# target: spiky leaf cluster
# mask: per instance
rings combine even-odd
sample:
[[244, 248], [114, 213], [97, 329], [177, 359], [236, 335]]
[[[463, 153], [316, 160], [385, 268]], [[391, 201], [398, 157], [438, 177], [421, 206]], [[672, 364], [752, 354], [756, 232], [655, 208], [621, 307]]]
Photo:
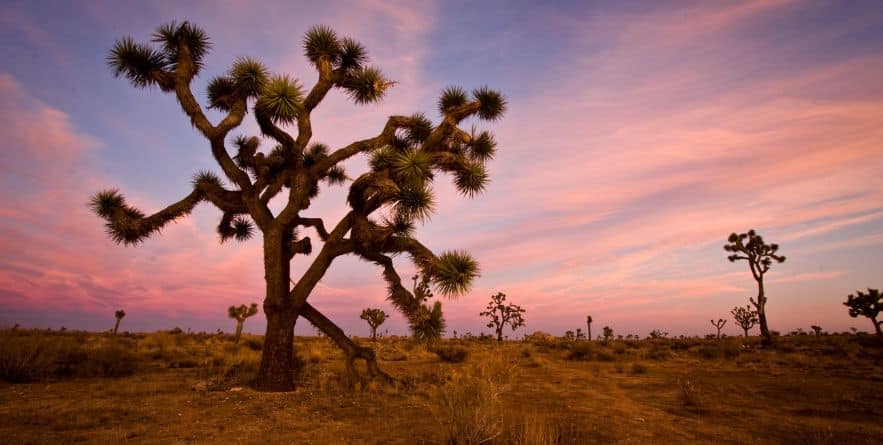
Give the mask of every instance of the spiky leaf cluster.
[[472, 91], [473, 99], [480, 103], [480, 107], [478, 115], [481, 119], [489, 121], [495, 121], [501, 118], [505, 112], [507, 106], [507, 102], [501, 93], [486, 87], [482, 87]]
[[132, 37], [125, 37], [116, 41], [107, 58], [107, 63], [117, 78], [124, 77], [133, 85], [139, 89], [156, 85], [167, 92], [173, 87], [168, 73], [169, 67], [166, 56], [163, 52], [156, 50], [145, 44], [135, 42]]
[[159, 27], [154, 34], [152, 41], [160, 44], [169, 64], [175, 64], [179, 63], [182, 52], [187, 52], [194, 69], [193, 74], [198, 74], [204, 64], [204, 59], [212, 45], [204, 30], [185, 21], [179, 24], [173, 21]]
[[303, 106], [304, 92], [299, 82], [295, 79], [283, 74], [284, 75], [275, 75], [269, 78], [258, 99], [255, 105], [256, 112], [263, 113], [270, 117], [273, 122], [278, 123], [288, 124], [294, 121], [299, 113], [303, 112]]
[[480, 275], [480, 269], [477, 261], [470, 255], [463, 251], [448, 251], [439, 255], [438, 260], [433, 266], [432, 273], [432, 280], [435, 287], [445, 296], [453, 296], [462, 294], [468, 291], [474, 279]]
[[228, 317], [235, 319], [240, 322], [244, 321], [245, 319], [257, 314], [258, 310], [258, 305], [255, 303], [250, 304], [252, 305], [247, 306], [243, 304], [239, 306], [230, 306], [228, 309]]
[[438, 110], [441, 115], [445, 115], [449, 111], [466, 104], [468, 100], [466, 91], [462, 87], [456, 86], [451, 86], [444, 88], [438, 102]]
[[443, 314], [441, 301], [435, 301], [431, 307], [427, 304], [423, 304], [419, 308], [412, 316], [408, 317], [409, 328], [413, 336], [417, 341], [425, 343], [431, 343], [440, 339], [444, 334], [446, 330], [446, 323]]
[[124, 318], [126, 316], [126, 312], [124, 310], [120, 309], [120, 310], [115, 311], [115, 318], [119, 320], [120, 319]]

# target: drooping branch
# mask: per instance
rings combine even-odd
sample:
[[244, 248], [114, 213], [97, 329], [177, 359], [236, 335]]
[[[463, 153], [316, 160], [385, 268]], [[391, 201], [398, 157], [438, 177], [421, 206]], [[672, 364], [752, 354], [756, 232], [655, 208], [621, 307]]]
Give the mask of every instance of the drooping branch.
[[191, 213], [194, 207], [205, 198], [203, 193], [196, 189], [182, 199], [147, 217], [142, 211], [127, 204], [123, 195], [116, 190], [112, 189], [100, 192], [93, 196], [90, 202], [90, 207], [95, 213], [106, 221], [106, 229], [112, 240], [118, 244], [137, 244], [160, 230], [168, 223]]

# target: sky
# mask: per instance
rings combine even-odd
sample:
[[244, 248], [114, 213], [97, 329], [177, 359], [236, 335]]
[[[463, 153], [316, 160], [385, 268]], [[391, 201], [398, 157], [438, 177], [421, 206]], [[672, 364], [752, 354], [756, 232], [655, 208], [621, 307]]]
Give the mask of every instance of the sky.
[[[471, 199], [461, 197], [446, 176], [437, 180], [438, 210], [415, 236], [434, 251], [466, 249], [480, 261], [482, 274], [468, 294], [443, 302], [450, 332], [490, 332], [478, 314], [497, 291], [526, 309], [526, 326], [512, 336], [540, 330], [558, 335], [584, 326], [586, 314], [618, 334], [646, 334], [655, 328], [678, 336], [714, 333], [709, 319], [727, 318], [733, 306], [745, 306], [757, 290], [746, 263], [729, 263], [722, 248], [730, 232], [758, 231], [788, 258], [765, 275], [770, 329], [785, 332], [818, 324], [828, 331], [871, 330], [870, 320], [850, 318], [842, 302], [856, 290], [883, 286], [883, 5], [879, 1], [605, 2], [455, 2], [413, 1], [295, 2], [283, 1], [4, 2], [0, 7], [0, 115], [0, 326], [105, 330], [113, 327], [115, 309], [126, 309], [122, 330], [149, 331], [179, 327], [196, 331], [233, 330], [226, 307], [263, 300], [261, 240], [220, 244], [214, 230], [220, 212], [206, 204], [137, 247], [114, 246], [86, 204], [94, 191], [118, 187], [134, 205], [150, 213], [188, 194], [195, 171], [219, 168], [173, 97], [156, 90], [138, 90], [112, 75], [104, 60], [115, 39], [128, 35], [146, 42], [157, 25], [187, 19], [205, 29], [214, 43], [203, 73], [192, 89], [205, 104], [205, 83], [241, 56], [259, 57], [273, 72], [288, 73], [310, 87], [318, 77], [300, 48], [303, 35], [312, 25], [325, 24], [366, 44], [373, 62], [398, 83], [380, 104], [353, 105], [341, 91], [333, 91], [313, 114], [313, 139], [335, 147], [378, 134], [388, 115], [424, 112], [437, 122], [436, 100], [443, 87], [457, 85], [470, 89], [487, 85], [506, 94], [509, 109], [501, 122], [464, 122], [495, 133], [499, 145], [487, 191]], [[308, 300], [352, 335], [368, 335], [369, 327], [358, 317], [363, 307], [380, 307], [393, 316], [380, 330], [405, 335], [406, 322], [387, 301], [379, 267], [348, 257], [338, 259]], [[344, 187], [325, 189], [307, 213], [333, 224], [346, 212]], [[245, 330], [262, 334], [265, 322], [262, 313], [246, 321]], [[350, 177], [366, 170], [364, 157], [347, 162]], [[249, 117], [234, 134], [257, 135], [257, 127]], [[415, 270], [401, 257], [395, 262], [405, 277]], [[309, 258], [296, 258], [294, 276], [306, 269]], [[742, 332], [731, 319], [722, 332], [733, 335]], [[308, 335], [314, 331], [301, 319], [296, 333]]]

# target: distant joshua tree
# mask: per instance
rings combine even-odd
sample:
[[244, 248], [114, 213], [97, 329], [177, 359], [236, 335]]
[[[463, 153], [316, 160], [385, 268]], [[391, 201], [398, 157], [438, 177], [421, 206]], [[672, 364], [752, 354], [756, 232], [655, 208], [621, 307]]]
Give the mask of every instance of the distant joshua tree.
[[118, 331], [119, 325], [121, 321], [126, 315], [125, 311], [121, 309], [115, 312], [115, 317], [116, 319], [114, 327], [112, 332], [114, 336], [115, 335], [116, 335]]
[[593, 319], [591, 315], [587, 315], [586, 319], [587, 327], [587, 338], [590, 342], [592, 339], [591, 330], [591, 326]]
[[658, 329], [653, 329], [649, 334], [649, 338], [654, 339], [663, 339], [668, 337], [669, 333]]
[[605, 342], [610, 341], [613, 337], [614, 336], [613, 329], [608, 326], [604, 326], [603, 329], [603, 339]]
[[731, 313], [739, 326], [743, 329], [745, 337], [748, 338], [748, 332], [754, 325], [758, 323], [758, 313], [750, 305], [746, 305], [746, 307], [741, 307], [737, 306], [732, 309]]
[[577, 328], [576, 331], [575, 336], [576, 340], [586, 339], [586, 335], [584, 332], [583, 333], [581, 328]]
[[491, 301], [488, 304], [485, 311], [481, 312], [479, 316], [487, 317], [491, 320], [487, 323], [487, 327], [495, 329], [497, 340], [502, 342], [503, 338], [503, 328], [508, 325], [514, 331], [518, 328], [525, 325], [523, 314], [527, 311], [514, 303], [505, 304], [506, 296], [504, 293], [500, 292], [491, 297]]
[[[496, 154], [496, 139], [488, 131], [466, 131], [459, 127], [468, 119], [496, 122], [505, 113], [506, 99], [498, 92], [484, 86], [470, 91], [453, 85], [442, 90], [436, 107], [441, 119], [434, 123], [421, 113], [389, 116], [377, 133], [335, 149], [313, 140], [313, 113], [334, 90], [342, 92], [357, 105], [378, 103], [396, 83], [370, 64], [366, 48], [353, 38], [341, 36], [328, 26], [311, 27], [303, 40], [304, 55], [315, 72], [315, 84], [306, 88], [292, 76], [271, 72], [259, 59], [238, 57], [224, 73], [207, 79], [206, 104], [201, 104], [193, 92], [194, 79], [204, 72], [212, 43], [204, 30], [187, 21], [161, 25], [152, 36], [153, 46], [125, 36], [115, 42], [106, 60], [116, 77], [127, 79], [134, 87], [173, 94], [189, 122], [202, 137], [224, 176], [207, 171], [196, 174], [185, 197], [150, 215], [136, 208], [116, 189], [103, 190], [91, 198], [91, 209], [104, 220], [109, 237], [118, 244], [135, 245], [160, 232], [170, 223], [190, 214], [197, 205], [206, 201], [221, 211], [217, 231], [222, 241], [262, 237], [265, 294], [262, 306], [268, 323], [254, 386], [262, 391], [290, 391], [294, 388], [295, 348], [293, 329], [299, 317], [305, 318], [335, 342], [345, 355], [347, 372], [352, 381], [362, 380], [354, 360], [365, 360], [369, 377], [391, 378], [379, 369], [374, 351], [354, 343], [345, 332], [307, 300], [335, 260], [348, 254], [380, 266], [392, 305], [409, 319], [420, 314], [421, 305], [403, 284], [392, 257], [405, 253], [441, 294], [452, 297], [466, 293], [479, 273], [479, 264], [465, 251], [432, 252], [414, 236], [415, 226], [435, 212], [437, 200], [433, 191], [434, 179], [449, 175], [462, 196], [471, 197], [482, 192], [490, 181], [486, 164]], [[321, 217], [305, 214], [324, 186], [348, 184], [346, 213], [330, 225]], [[370, 157], [367, 170], [351, 177], [343, 166], [356, 156]], [[260, 135], [235, 135], [247, 116], [251, 116]], [[306, 261], [294, 287], [289, 285], [293, 261]], [[206, 109], [214, 110], [219, 119], [213, 123]], [[268, 150], [259, 145], [266, 140], [272, 141]], [[313, 237], [303, 235], [308, 228]]]
[[857, 290], [856, 295], [848, 294], [847, 301], [842, 304], [848, 307], [849, 315], [854, 318], [860, 315], [867, 317], [872, 321], [877, 335], [883, 335], [881, 331], [881, 324], [883, 324], [883, 320], [879, 321], [877, 319], [879, 313], [883, 307], [883, 298], [878, 289], [874, 289], [868, 288], [867, 294]]
[[717, 321], [713, 320], [710, 320], [711, 324], [716, 327], [717, 331], [717, 339], [721, 339], [721, 332], [720, 334], [721, 329], [726, 325], [727, 320], [722, 319], [718, 319]]
[[361, 313], [360, 318], [364, 320], [368, 323], [371, 330], [371, 336], [372, 342], [376, 342], [376, 331], [378, 327], [384, 323], [388, 316], [382, 309], [372, 308], [365, 308]]
[[236, 328], [234, 341], [235, 345], [239, 342], [244, 323], [246, 319], [257, 314], [258, 308], [256, 303], [252, 303], [249, 307], [244, 304], [237, 306], [230, 306], [228, 309], [228, 316], [231, 318], [236, 320]]
[[779, 246], [775, 244], [765, 244], [764, 239], [753, 230], [750, 230], [746, 233], [739, 234], [733, 233], [728, 237], [728, 244], [724, 245], [724, 250], [733, 253], [727, 257], [732, 262], [739, 260], [744, 260], [748, 262], [752, 275], [758, 285], [758, 292], [756, 300], [750, 297], [750, 301], [757, 309], [763, 345], [768, 346], [772, 344], [773, 339], [768, 327], [765, 311], [765, 307], [767, 300], [764, 290], [763, 277], [774, 261], [782, 263], [787, 259], [783, 256], [778, 255]]
[[811, 328], [815, 336], [819, 336], [823, 334], [823, 331], [821, 327], [817, 325], [812, 325]]

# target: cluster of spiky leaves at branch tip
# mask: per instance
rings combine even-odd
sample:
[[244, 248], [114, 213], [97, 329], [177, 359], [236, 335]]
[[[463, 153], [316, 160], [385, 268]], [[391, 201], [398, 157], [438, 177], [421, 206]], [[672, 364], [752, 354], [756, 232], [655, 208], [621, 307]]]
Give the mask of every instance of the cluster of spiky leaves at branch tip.
[[873, 324], [877, 335], [883, 335], [883, 330], [880, 329], [883, 324], [883, 320], [879, 321], [877, 319], [879, 313], [883, 307], [883, 297], [878, 289], [867, 288], [867, 294], [861, 291], [857, 291], [855, 295], [851, 294], [847, 296], [847, 301], [843, 303], [848, 309], [849, 315], [854, 318], [860, 316], [864, 316], [870, 319]]
[[119, 326], [121, 321], [126, 315], [125, 311], [121, 309], [116, 311], [115, 312], [115, 319], [116, 319], [114, 327], [112, 332], [114, 335], [117, 334]]
[[745, 337], [748, 337], [748, 331], [758, 323], [758, 312], [749, 305], [745, 307], [736, 306], [732, 309], [731, 313], [739, 326], [743, 329]]
[[248, 306], [244, 304], [237, 306], [230, 306], [228, 309], [228, 316], [236, 321], [236, 328], [234, 342], [238, 344], [245, 320], [257, 314], [258, 310], [258, 304], [254, 303]]
[[413, 283], [412, 290], [415, 300], [419, 302], [419, 307], [408, 316], [409, 327], [413, 336], [417, 341], [425, 343], [431, 343], [442, 338], [446, 330], [446, 322], [443, 315], [441, 302], [437, 300], [430, 305], [427, 301], [434, 296], [427, 276], [414, 275], [412, 278]]
[[513, 303], [506, 303], [506, 294], [499, 292], [493, 295], [485, 310], [478, 315], [489, 318], [487, 327], [494, 328], [498, 341], [503, 341], [503, 329], [508, 325], [513, 332], [525, 324], [523, 314], [527, 311], [520, 306]]
[[372, 341], [376, 341], [376, 329], [385, 322], [388, 316], [382, 309], [374, 308], [364, 308], [361, 313], [360, 318], [368, 323], [371, 330], [371, 335]]
[[721, 336], [720, 330], [726, 325], [727, 321], [727, 320], [721, 318], [717, 320], [711, 319], [710, 322], [717, 330], [716, 336], [719, 340]]
[[[356, 345], [338, 327], [305, 300], [337, 257], [351, 254], [382, 267], [391, 303], [410, 320], [424, 318], [424, 300], [404, 287], [391, 258], [406, 252], [423, 276], [443, 297], [464, 294], [479, 274], [478, 263], [464, 251], [449, 251], [436, 255], [413, 237], [416, 224], [428, 219], [436, 207], [432, 183], [441, 174], [449, 175], [463, 196], [470, 197], [484, 190], [489, 181], [486, 163], [495, 156], [497, 142], [490, 132], [459, 128], [469, 118], [492, 122], [502, 117], [507, 103], [500, 93], [484, 86], [468, 92], [459, 86], [443, 89], [437, 105], [442, 119], [435, 124], [422, 114], [391, 115], [378, 135], [335, 149], [312, 140], [311, 113], [332, 89], [341, 90], [357, 104], [378, 102], [395, 83], [369, 63], [366, 49], [352, 38], [339, 36], [328, 27], [316, 26], [305, 34], [303, 51], [320, 76], [310, 90], [290, 76], [272, 73], [259, 61], [248, 57], [237, 58], [227, 72], [208, 81], [208, 106], [225, 114], [217, 124], [210, 122], [191, 90], [191, 81], [204, 68], [204, 59], [211, 45], [204, 31], [188, 22], [164, 25], [153, 35], [153, 45], [137, 43], [129, 37], [117, 41], [106, 60], [116, 76], [127, 79], [137, 88], [156, 87], [175, 96], [194, 127], [208, 140], [212, 153], [225, 178], [203, 171], [193, 177], [193, 189], [186, 197], [149, 216], [133, 206], [114, 188], [92, 196], [90, 207], [104, 220], [111, 239], [120, 244], [138, 244], [178, 218], [188, 215], [200, 202], [209, 202], [222, 211], [217, 230], [221, 240], [247, 240], [260, 231], [264, 237], [267, 295], [263, 306], [269, 322], [258, 381], [268, 382], [271, 369], [287, 369], [291, 358], [291, 336], [282, 336], [300, 315], [310, 320], [347, 352], [370, 361], [374, 357]], [[343, 184], [351, 181], [347, 198], [350, 211], [328, 230], [322, 218], [302, 216], [319, 192], [319, 184]], [[290, 269], [287, 263], [297, 255], [310, 255], [314, 248], [311, 238], [299, 236], [299, 228], [312, 228], [322, 242], [321, 250], [294, 286], [289, 288]], [[340, 164], [359, 154], [370, 155], [370, 170], [351, 178]], [[229, 135], [251, 110], [263, 138]], [[288, 377], [278, 373], [266, 387], [288, 388]], [[269, 201], [288, 196], [280, 212], [271, 212]], [[440, 306], [430, 309], [430, 318], [440, 319]], [[289, 134], [287, 127], [296, 127], [296, 135]], [[260, 147], [268, 139], [271, 147]]]

